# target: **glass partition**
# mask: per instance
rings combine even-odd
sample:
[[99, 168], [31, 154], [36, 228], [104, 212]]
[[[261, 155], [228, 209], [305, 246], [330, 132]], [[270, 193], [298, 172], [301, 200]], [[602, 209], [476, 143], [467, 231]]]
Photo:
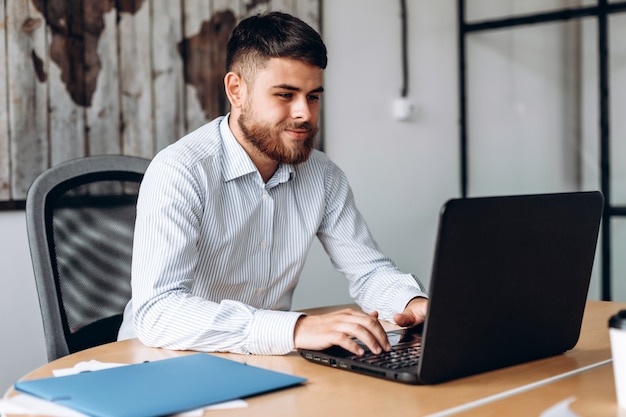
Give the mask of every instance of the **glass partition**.
[[609, 16], [608, 22], [609, 32], [609, 48], [610, 106], [610, 149], [611, 183], [612, 205], [626, 206], [626, 42], [626, 12]]
[[487, 20], [509, 18], [551, 12], [559, 11], [565, 8], [573, 8], [591, 6], [597, 5], [597, 0], [536, 0], [514, 1], [473, 0], [472, 0], [466, 2], [466, 19], [468, 23], [472, 23]]
[[595, 51], [596, 27], [581, 20], [523, 26], [475, 33], [467, 35], [467, 114], [469, 195], [557, 192], [599, 188], [598, 163], [597, 100], [583, 100], [593, 93], [596, 80], [583, 64]]

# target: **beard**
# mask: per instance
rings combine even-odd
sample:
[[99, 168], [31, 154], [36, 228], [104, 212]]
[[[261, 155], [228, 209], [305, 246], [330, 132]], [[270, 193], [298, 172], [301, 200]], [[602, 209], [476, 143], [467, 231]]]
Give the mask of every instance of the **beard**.
[[[250, 143], [262, 154], [279, 163], [288, 164], [298, 164], [307, 161], [314, 146], [315, 137], [319, 129], [307, 122], [299, 123], [282, 123], [274, 127], [265, 124], [250, 122], [243, 112], [237, 119], [240, 128], [244, 135], [246, 140]], [[289, 129], [307, 130], [307, 137], [303, 140], [294, 140], [291, 147], [286, 146], [280, 137], [280, 133]]]

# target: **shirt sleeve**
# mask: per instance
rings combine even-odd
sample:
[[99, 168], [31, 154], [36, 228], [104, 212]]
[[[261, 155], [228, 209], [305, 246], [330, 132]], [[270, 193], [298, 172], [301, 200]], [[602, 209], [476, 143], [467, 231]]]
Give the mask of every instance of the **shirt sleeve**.
[[380, 318], [391, 321], [395, 314], [402, 311], [409, 301], [416, 297], [427, 297], [426, 291], [418, 279], [411, 274], [402, 273], [391, 260], [383, 254], [373, 238], [365, 221], [355, 205], [353, 194], [345, 175], [337, 166], [331, 163], [326, 174], [326, 210], [318, 232], [318, 237], [330, 257], [335, 269], [346, 276], [349, 282], [350, 295], [365, 312], [378, 311]]
[[137, 208], [132, 267], [132, 290], [133, 322], [136, 335], [145, 345], [179, 350], [214, 351], [261, 354], [286, 354], [294, 349], [293, 337], [295, 324], [302, 313], [263, 310], [232, 300], [224, 300], [218, 303], [193, 295], [199, 256], [197, 245], [205, 190], [192, 169], [157, 157], [149, 167], [142, 183]]

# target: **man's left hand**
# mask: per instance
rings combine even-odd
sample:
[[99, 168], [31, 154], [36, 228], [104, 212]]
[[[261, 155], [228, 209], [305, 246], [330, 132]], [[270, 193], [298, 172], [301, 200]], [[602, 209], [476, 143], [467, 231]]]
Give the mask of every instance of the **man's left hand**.
[[422, 297], [418, 297], [409, 301], [402, 313], [399, 313], [394, 316], [394, 320], [396, 324], [402, 327], [413, 327], [423, 322], [426, 315], [428, 303], [428, 299]]

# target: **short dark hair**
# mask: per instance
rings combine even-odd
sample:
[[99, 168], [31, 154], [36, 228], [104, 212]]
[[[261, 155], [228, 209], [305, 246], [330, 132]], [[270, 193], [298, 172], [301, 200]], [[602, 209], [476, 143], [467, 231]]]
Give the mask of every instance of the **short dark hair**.
[[289, 58], [302, 61], [325, 70], [327, 63], [327, 49], [319, 34], [313, 28], [303, 21], [291, 15], [279, 12], [269, 12], [249, 17], [241, 21], [233, 31], [227, 45], [226, 70], [233, 71], [235, 66], [241, 65], [255, 68], [259, 63], [271, 58]]

